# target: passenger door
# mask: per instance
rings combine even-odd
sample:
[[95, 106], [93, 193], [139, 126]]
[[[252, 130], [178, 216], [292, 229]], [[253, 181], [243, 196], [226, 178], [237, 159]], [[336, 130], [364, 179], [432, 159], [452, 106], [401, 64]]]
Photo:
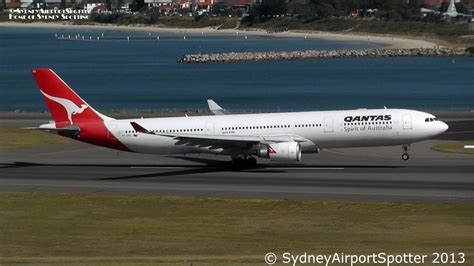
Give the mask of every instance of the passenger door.
[[333, 126], [333, 119], [331, 118], [325, 118], [324, 123], [324, 132], [326, 133], [330, 133], [334, 131]]
[[411, 115], [404, 115], [403, 118], [403, 129], [405, 130], [412, 129], [412, 119]]
[[206, 122], [205, 127], [205, 134], [210, 135], [214, 135], [214, 123], [212, 122]]

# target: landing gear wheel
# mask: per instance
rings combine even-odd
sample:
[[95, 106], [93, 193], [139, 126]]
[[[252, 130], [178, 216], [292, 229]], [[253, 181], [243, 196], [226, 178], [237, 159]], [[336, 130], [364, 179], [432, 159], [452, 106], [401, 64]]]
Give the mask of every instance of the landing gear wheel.
[[241, 157], [237, 157], [232, 159], [232, 168], [235, 170], [241, 170], [246, 167], [247, 163], [247, 160]]
[[247, 166], [252, 167], [256, 166], [257, 162], [256, 158], [252, 157], [248, 157], [250, 158], [247, 158], [246, 163], [247, 161]]
[[405, 161], [409, 160], [410, 157], [408, 153], [404, 153], [402, 156], [402, 159]]
[[406, 161], [409, 160], [410, 156], [409, 157], [408, 151], [410, 148], [410, 144], [405, 144], [407, 145], [403, 145], [403, 150], [404, 152], [402, 156], [402, 160]]

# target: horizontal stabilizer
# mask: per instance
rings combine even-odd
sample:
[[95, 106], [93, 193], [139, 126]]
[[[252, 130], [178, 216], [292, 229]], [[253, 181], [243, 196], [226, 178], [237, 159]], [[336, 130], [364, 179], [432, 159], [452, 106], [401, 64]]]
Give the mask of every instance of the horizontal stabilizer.
[[60, 128], [56, 128], [55, 124], [43, 124], [45, 125], [41, 125], [38, 127], [25, 127], [21, 129], [30, 130], [37, 130], [55, 132], [69, 132], [73, 133], [75, 132], [79, 133], [80, 132], [80, 128], [76, 125], [72, 125]]

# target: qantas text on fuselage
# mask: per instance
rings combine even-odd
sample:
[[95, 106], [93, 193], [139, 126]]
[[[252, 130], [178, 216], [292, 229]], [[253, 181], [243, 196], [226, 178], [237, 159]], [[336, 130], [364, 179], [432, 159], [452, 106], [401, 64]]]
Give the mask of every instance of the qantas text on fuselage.
[[235, 163], [256, 164], [255, 156], [276, 161], [296, 162], [301, 160], [302, 153], [314, 153], [327, 148], [384, 146], [402, 145], [404, 149], [403, 159], [408, 160], [408, 144], [428, 139], [446, 131], [448, 126], [429, 113], [405, 109], [367, 109], [328, 111], [247, 114], [231, 114], [211, 100], [207, 101], [214, 115], [205, 116], [134, 119], [125, 119], [117, 120], [101, 114], [95, 110], [82, 99], [58, 76], [50, 69], [35, 69], [33, 74], [54, 120], [54, 123], [42, 125], [37, 128], [46, 131], [96, 145], [131, 152], [157, 154], [179, 154], [206, 153], [222, 155], [230, 155]]

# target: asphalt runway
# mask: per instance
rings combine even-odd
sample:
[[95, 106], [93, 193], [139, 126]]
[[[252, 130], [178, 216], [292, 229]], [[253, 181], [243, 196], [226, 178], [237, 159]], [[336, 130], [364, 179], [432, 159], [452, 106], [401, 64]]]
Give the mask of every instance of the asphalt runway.
[[[407, 162], [401, 160], [402, 147], [355, 148], [326, 150], [318, 154], [303, 154], [302, 162], [294, 164], [275, 163], [265, 159], [258, 159], [259, 167], [235, 172], [229, 165], [227, 157], [208, 155], [195, 155], [161, 156], [120, 152], [81, 143], [48, 145], [37, 147], [0, 152], [0, 191], [44, 191], [173, 195], [293, 199], [328, 199], [393, 201], [474, 202], [474, 155], [451, 154], [436, 152], [431, 149], [434, 145], [454, 140], [474, 140], [474, 125], [473, 114], [469, 113], [449, 121], [450, 129], [435, 139], [413, 144], [410, 151], [411, 159]], [[43, 121], [22, 119], [20, 120], [2, 120], [2, 124], [13, 126], [29, 126], [39, 124]]]
[[474, 156], [447, 154], [431, 151], [429, 147], [441, 141], [431, 140], [412, 145], [410, 161], [405, 162], [400, 159], [401, 147], [392, 147], [330, 150], [315, 154], [304, 154], [302, 163], [296, 164], [288, 164], [274, 163], [267, 160], [259, 160], [260, 166], [242, 171], [233, 171], [229, 166], [226, 157], [205, 155], [179, 156], [161, 156], [125, 153], [78, 143], [63, 145], [52, 145], [15, 151], [1, 154], [0, 173], [0, 190], [29, 191], [44, 191], [176, 195], [260, 198], [299, 199], [326, 199], [400, 201], [474, 202]]

